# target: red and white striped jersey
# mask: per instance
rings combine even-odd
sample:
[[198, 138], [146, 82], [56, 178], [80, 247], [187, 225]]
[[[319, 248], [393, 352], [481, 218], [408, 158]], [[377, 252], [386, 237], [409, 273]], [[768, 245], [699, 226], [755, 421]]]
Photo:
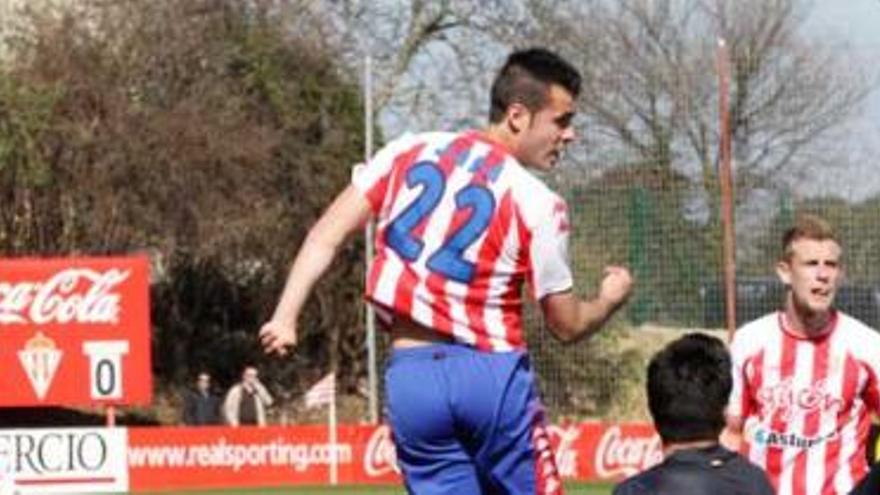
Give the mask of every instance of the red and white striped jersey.
[[478, 132], [450, 133], [408, 134], [388, 144], [353, 177], [353, 185], [367, 197], [377, 220], [374, 260], [367, 276], [366, 297], [380, 309], [406, 317], [462, 343], [487, 351], [503, 351], [525, 348], [522, 319], [522, 285], [528, 280], [535, 298], [571, 289], [572, 278], [568, 262], [568, 223], [566, 203], [536, 177], [522, 167], [503, 145], [483, 137]]
[[870, 424], [870, 412], [880, 413], [880, 334], [858, 321], [838, 311], [832, 314], [828, 329], [821, 337], [810, 339], [796, 335], [785, 328], [783, 312], [773, 313], [747, 324], [735, 333], [731, 349], [734, 365], [734, 385], [727, 414], [744, 419], [744, 452], [751, 461], [764, 468], [780, 495], [847, 494], [867, 472], [866, 447]]

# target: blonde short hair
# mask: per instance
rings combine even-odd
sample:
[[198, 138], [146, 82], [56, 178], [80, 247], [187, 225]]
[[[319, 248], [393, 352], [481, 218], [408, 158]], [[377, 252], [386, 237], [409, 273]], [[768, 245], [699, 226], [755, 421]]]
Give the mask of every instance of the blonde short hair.
[[793, 243], [798, 240], [803, 239], [815, 240], [819, 241], [826, 240], [831, 240], [839, 244], [839, 240], [834, 230], [828, 222], [817, 216], [809, 214], [804, 214], [797, 217], [795, 224], [784, 233], [782, 240], [782, 260], [790, 260], [793, 254]]

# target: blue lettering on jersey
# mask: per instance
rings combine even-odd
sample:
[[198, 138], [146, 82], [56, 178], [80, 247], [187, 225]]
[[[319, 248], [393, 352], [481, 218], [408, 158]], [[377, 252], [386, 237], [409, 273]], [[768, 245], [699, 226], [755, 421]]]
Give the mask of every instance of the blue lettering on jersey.
[[495, 208], [495, 200], [493, 194], [486, 188], [472, 183], [458, 192], [455, 197], [457, 210], [470, 209], [470, 215], [467, 219], [428, 260], [427, 266], [430, 270], [444, 274], [446, 277], [462, 283], [470, 283], [474, 278], [475, 264], [463, 258], [465, 250], [478, 239], [488, 226]]
[[[456, 212], [466, 210], [469, 216], [457, 229], [448, 236], [442, 245], [431, 253], [426, 264], [428, 269], [445, 277], [463, 283], [471, 283], [475, 274], [475, 264], [464, 258], [464, 253], [487, 229], [495, 210], [495, 198], [491, 191], [485, 187], [477, 184], [470, 184], [455, 193]], [[429, 161], [421, 161], [412, 166], [406, 175], [406, 183], [409, 188], [422, 187], [415, 200], [390, 222], [386, 230], [385, 237], [386, 244], [406, 261], [413, 262], [419, 258], [424, 248], [424, 241], [414, 234], [415, 229], [431, 214], [438, 205], [446, 189], [445, 177], [437, 164]]]
[[412, 189], [418, 186], [423, 188], [414, 201], [389, 224], [385, 236], [386, 243], [399, 255], [404, 259], [411, 262], [419, 258], [424, 246], [422, 240], [413, 235], [412, 231], [434, 210], [440, 201], [445, 190], [445, 181], [442, 171], [431, 161], [422, 161], [413, 165], [407, 173], [406, 178], [407, 186]]

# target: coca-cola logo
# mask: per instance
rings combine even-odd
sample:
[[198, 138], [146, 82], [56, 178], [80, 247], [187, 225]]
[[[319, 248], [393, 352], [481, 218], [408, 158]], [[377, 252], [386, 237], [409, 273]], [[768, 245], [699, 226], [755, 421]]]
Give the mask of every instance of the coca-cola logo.
[[580, 437], [581, 429], [577, 426], [564, 427], [560, 426], [551, 425], [546, 428], [552, 444], [555, 445], [555, 458], [557, 467], [560, 475], [565, 478], [578, 478], [578, 453], [576, 445], [576, 441]]
[[598, 476], [604, 479], [632, 476], [661, 462], [663, 457], [660, 437], [656, 434], [626, 437], [619, 426], [611, 426], [605, 431], [600, 439], [597, 447], [594, 465]]
[[50, 323], [113, 324], [118, 323], [120, 311], [120, 294], [113, 290], [130, 276], [131, 271], [112, 268], [102, 272], [85, 268], [70, 268], [56, 273], [44, 281], [0, 282], [0, 324], [46, 324]]
[[815, 411], [831, 411], [840, 410], [843, 405], [842, 399], [827, 391], [827, 384], [825, 380], [819, 380], [810, 384], [806, 387], [796, 387], [791, 377], [771, 386], [763, 387], [757, 392], [757, 397], [763, 407], [764, 417], [771, 417], [775, 414], [779, 414], [783, 420], [790, 420], [797, 413], [804, 414]]
[[392, 473], [400, 474], [400, 470], [396, 460], [396, 452], [391, 433], [390, 427], [386, 426], [380, 426], [373, 432], [368, 440], [364, 457], [364, 470], [368, 477], [380, 477]]
[[[555, 454], [554, 459], [560, 477], [577, 478], [578, 452], [576, 446], [576, 442], [580, 435], [580, 428], [576, 426], [563, 427], [550, 425], [546, 427], [538, 427], [533, 432], [533, 440], [536, 446], [542, 447], [545, 452], [550, 452], [551, 445], [556, 446], [553, 450]], [[371, 434], [366, 445], [364, 460], [364, 468], [367, 475], [371, 477], [379, 477], [392, 473], [400, 474], [400, 469], [397, 463], [396, 452], [389, 426], [380, 426]]]

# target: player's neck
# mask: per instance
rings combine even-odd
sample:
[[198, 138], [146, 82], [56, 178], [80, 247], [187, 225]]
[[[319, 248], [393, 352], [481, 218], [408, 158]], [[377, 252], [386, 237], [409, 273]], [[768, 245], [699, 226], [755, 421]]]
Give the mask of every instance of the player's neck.
[[687, 442], [678, 442], [663, 445], [663, 451], [664, 457], [668, 457], [674, 453], [685, 450], [702, 449], [719, 445], [719, 441], [714, 439], [708, 440], [699, 440]]
[[829, 324], [831, 320], [831, 311], [813, 312], [799, 308], [790, 301], [786, 306], [783, 316], [785, 328], [789, 332], [802, 337], [810, 338], [819, 336], [830, 331]]
[[489, 124], [482, 132], [483, 136], [489, 140], [499, 143], [512, 152], [517, 149], [518, 140], [516, 138], [509, 130], [507, 130], [503, 122], [498, 124]]

